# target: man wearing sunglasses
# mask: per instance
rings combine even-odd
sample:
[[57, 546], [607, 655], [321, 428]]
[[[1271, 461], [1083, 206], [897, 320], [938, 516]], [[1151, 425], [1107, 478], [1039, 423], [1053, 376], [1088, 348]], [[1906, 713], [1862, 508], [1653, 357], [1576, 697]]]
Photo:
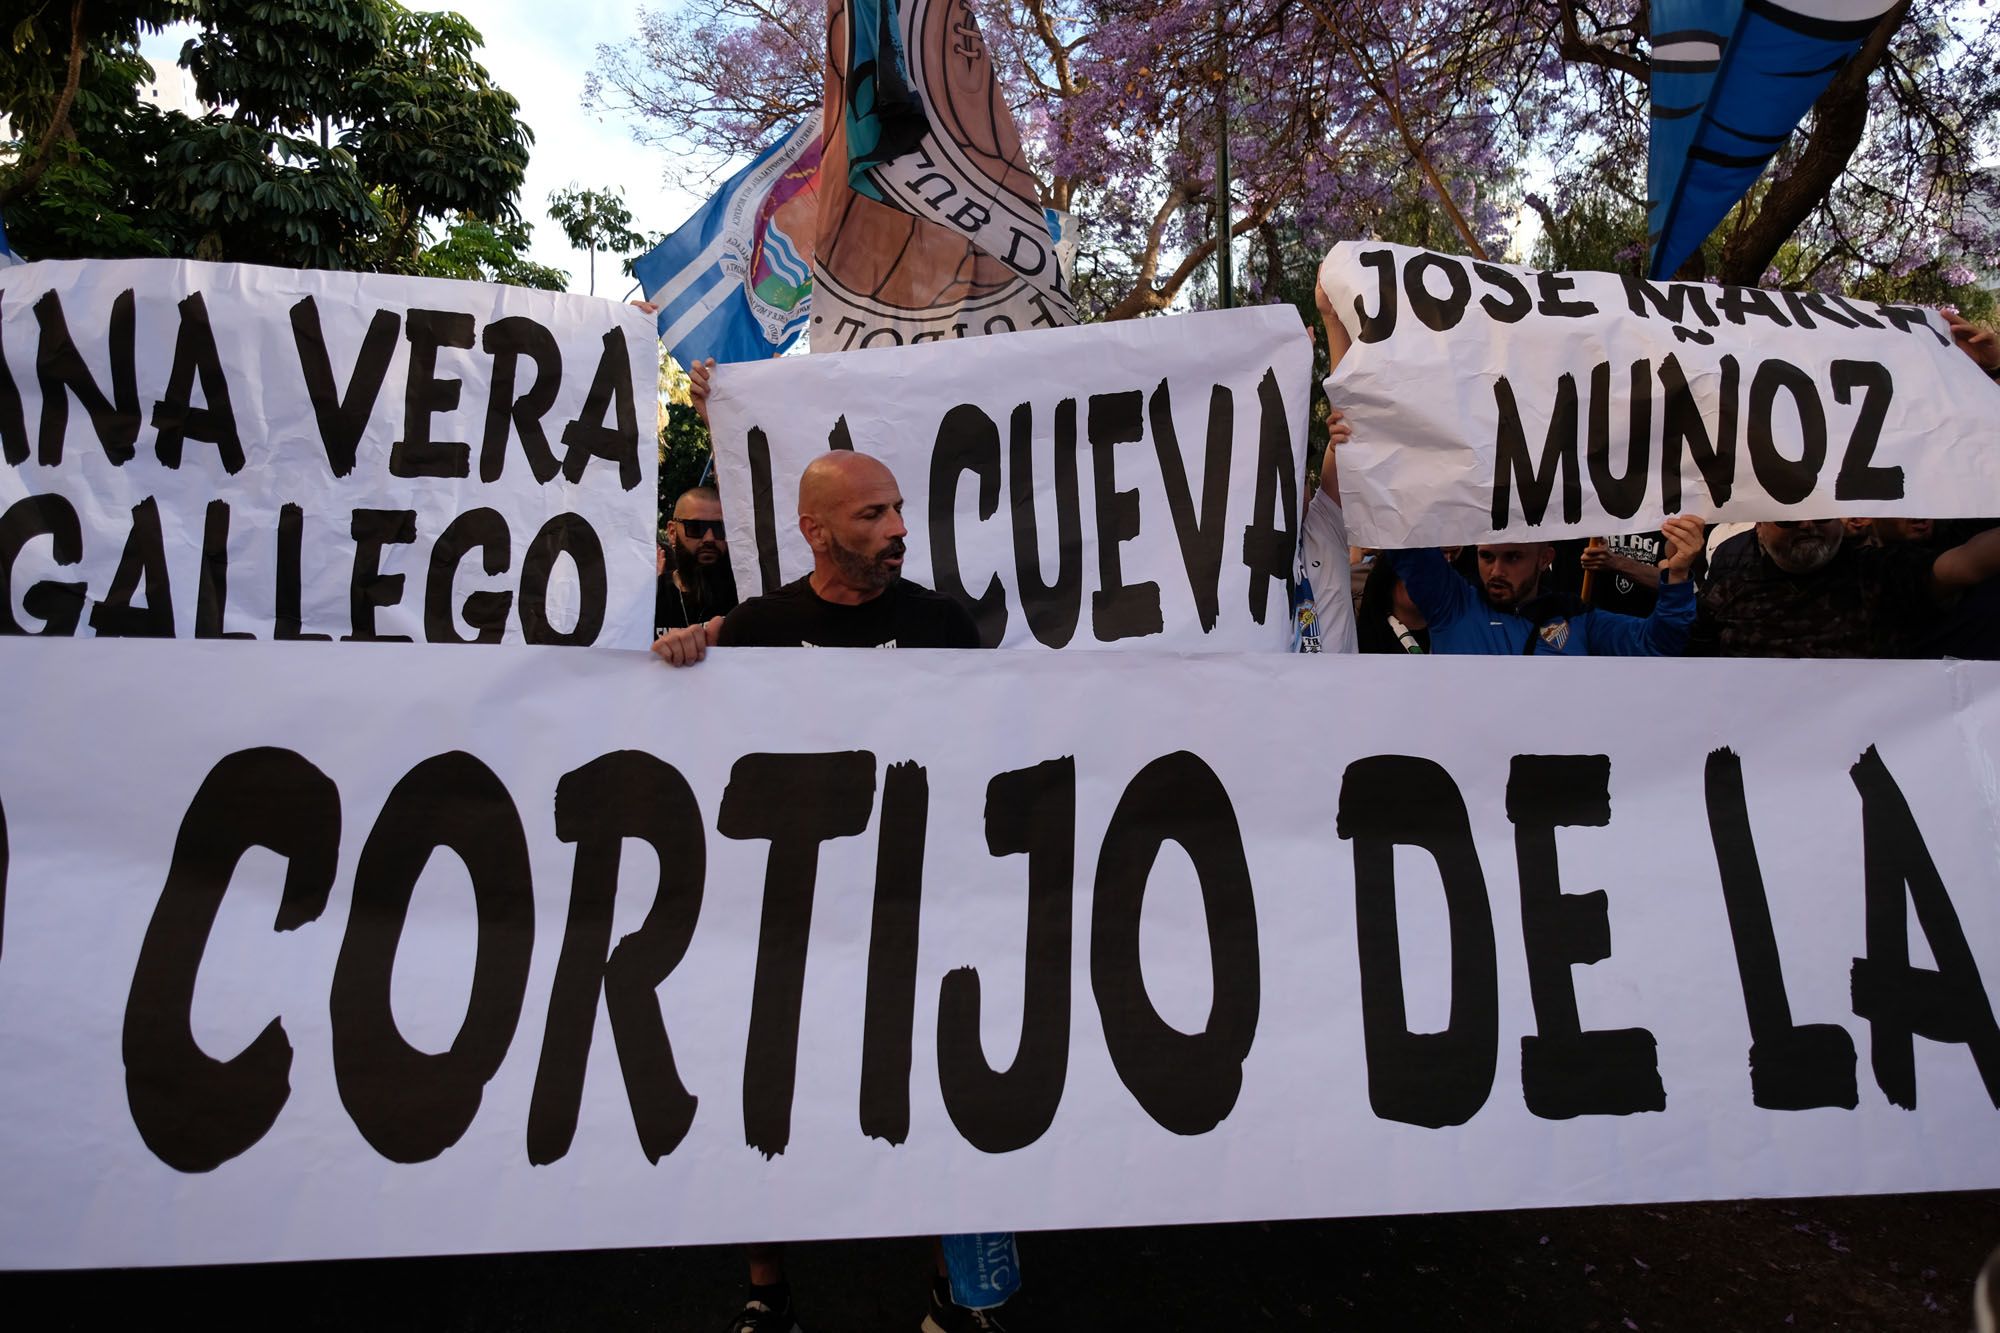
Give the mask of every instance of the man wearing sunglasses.
[[667, 547], [662, 551], [656, 597], [656, 639], [677, 628], [705, 623], [712, 618], [727, 615], [737, 604], [738, 598], [722, 521], [722, 510], [716, 488], [702, 485], [683, 492], [676, 501], [667, 528]]

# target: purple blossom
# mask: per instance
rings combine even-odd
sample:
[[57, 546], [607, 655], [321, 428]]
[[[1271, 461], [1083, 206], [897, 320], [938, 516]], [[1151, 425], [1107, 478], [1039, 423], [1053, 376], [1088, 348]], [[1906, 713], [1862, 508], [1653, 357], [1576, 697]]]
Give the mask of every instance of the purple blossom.
[[[1230, 0], [1220, 34], [1215, 0], [973, 0], [1027, 152], [1052, 201], [1079, 218], [1081, 292], [1094, 310], [1133, 313], [1172, 301], [1207, 264], [1220, 210], [1216, 196], [1218, 100], [1229, 101], [1232, 219], [1268, 219], [1270, 232], [1253, 232], [1250, 285], [1271, 269], [1270, 235], [1283, 239], [1285, 265], [1301, 265], [1341, 238], [1389, 234], [1459, 251], [1470, 247], [1446, 216], [1437, 181], [1490, 255], [1504, 252], [1520, 204], [1546, 209], [1572, 232], [1594, 217], [1612, 232], [1589, 261], [1628, 267], [1639, 259], [1648, 128], [1646, 86], [1631, 71], [1648, 53], [1631, 28], [1631, 4], [1578, 11], [1590, 59], [1574, 58], [1550, 0], [1351, 0], [1332, 8], [1336, 32], [1296, 0]], [[1864, 135], [1830, 193], [1765, 265], [1764, 284], [1838, 290], [1880, 277], [1947, 281], [2000, 268], [2000, 173], [1987, 168], [2000, 115], [2000, 30], [1954, 0], [1916, 0], [1890, 47], [1896, 77], [1872, 80]], [[696, 176], [756, 148], [819, 99], [825, 48], [825, 0], [691, 0], [672, 12], [642, 9], [634, 42], [604, 51], [585, 98], [591, 106], [632, 116], [641, 137], [681, 149]], [[1779, 154], [1767, 176], [1778, 181], [1801, 169], [1810, 122]]]

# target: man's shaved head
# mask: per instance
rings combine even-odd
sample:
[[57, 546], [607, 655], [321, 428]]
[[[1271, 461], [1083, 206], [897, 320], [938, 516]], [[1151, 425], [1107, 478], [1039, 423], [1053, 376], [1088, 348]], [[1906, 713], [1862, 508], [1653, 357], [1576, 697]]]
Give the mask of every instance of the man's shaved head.
[[798, 512], [801, 517], [823, 517], [830, 509], [844, 506], [856, 493], [884, 485], [893, 490], [896, 486], [893, 475], [885, 465], [872, 456], [847, 450], [829, 450], [815, 458], [802, 473], [798, 493]]
[[831, 450], [814, 458], [801, 475], [798, 493], [799, 526], [814, 554], [813, 588], [828, 600], [859, 603], [880, 594], [900, 576], [906, 531], [901, 518], [903, 500], [893, 475], [884, 463], [863, 453]]

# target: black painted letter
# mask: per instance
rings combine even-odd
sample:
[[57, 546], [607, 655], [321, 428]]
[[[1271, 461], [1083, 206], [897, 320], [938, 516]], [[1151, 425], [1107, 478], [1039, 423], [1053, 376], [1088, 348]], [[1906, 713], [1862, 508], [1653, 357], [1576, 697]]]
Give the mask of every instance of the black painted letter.
[[[46, 536], [51, 539], [54, 560], [58, 566], [73, 566], [82, 560], [81, 524], [72, 504], [61, 495], [27, 495], [14, 502], [0, 517], [0, 635], [30, 634], [14, 617], [12, 594], [13, 566], [29, 539]], [[44, 580], [32, 585], [23, 596], [22, 605], [27, 614], [44, 622], [37, 635], [73, 635], [81, 618], [88, 588], [83, 582], [61, 583]]]
[[1233, 395], [1226, 385], [1215, 384], [1211, 392], [1204, 450], [1201, 505], [1197, 513], [1186, 472], [1186, 465], [1174, 425], [1168, 381], [1163, 378], [1148, 402], [1152, 433], [1179, 545], [1203, 633], [1212, 632], [1219, 615], [1219, 581], [1223, 555], [1225, 517], [1234, 425]]
[[[652, 754], [621, 750], [602, 756], [563, 776], [556, 789], [556, 835], [576, 847], [568, 918], [551, 993], [540, 1060], [529, 1110], [526, 1147], [531, 1165], [552, 1163], [566, 1154], [574, 1138], [600, 994], [605, 1006], [642, 1151], [653, 1164], [678, 1146], [691, 1124], [698, 1103], [679, 1077], [656, 990], [686, 954], [700, 910], [705, 874], [704, 822], [692, 790], [678, 772]], [[659, 872], [654, 898], [640, 926], [610, 947], [621, 856], [627, 839], [644, 841], [656, 855]]]
[[[1120, 798], [1104, 837], [1095, 881], [1090, 948], [1091, 979], [1109, 1055], [1122, 1082], [1156, 1123], [1179, 1135], [1208, 1133], [1230, 1113], [1241, 1092], [1243, 1064], [1254, 1041], [1261, 1000], [1260, 958], [1254, 897], [1240, 828], [1230, 797], [1214, 771], [1197, 755], [1182, 750], [1153, 760], [1135, 776]], [[1209, 943], [1213, 998], [1207, 1023], [1200, 1033], [1184, 1033], [1165, 1023], [1148, 996], [1140, 958], [1140, 926], [1148, 880], [1163, 844], [1178, 842], [1192, 862], [1200, 884]]]
[[[1247, 591], [1248, 607], [1256, 624], [1265, 624], [1270, 582], [1277, 581], [1286, 591], [1285, 607], [1289, 608], [1289, 595], [1299, 541], [1299, 504], [1304, 480], [1286, 412], [1286, 406], [1273, 369], [1267, 369], [1259, 384], [1259, 451], [1252, 520], [1243, 533], [1242, 559], [1250, 575]], [[1283, 517], [1282, 527], [1277, 522], [1280, 505]]]
[[990, 579], [984, 592], [976, 599], [966, 590], [958, 558], [956, 525], [958, 480], [962, 472], [971, 472], [978, 478], [977, 511], [980, 521], [988, 521], [997, 511], [1001, 486], [999, 429], [979, 407], [963, 403], [950, 408], [940, 424], [931, 457], [928, 503], [933, 578], [936, 590], [970, 607], [984, 647], [996, 647], [1004, 636], [1008, 613], [1004, 591], [997, 574]]
[[1838, 1024], [1794, 1024], [1748, 811], [1741, 759], [1726, 747], [1709, 754], [1704, 772], [1707, 812], [1752, 1040], [1749, 1055], [1752, 1101], [1759, 1108], [1781, 1110], [1857, 1106], [1856, 1052], [1851, 1035]]
[[[402, 1164], [432, 1160], [460, 1139], [477, 1112], [485, 1086], [502, 1063], [518, 1023], [532, 955], [535, 915], [528, 847], [517, 809], [498, 775], [471, 754], [456, 751], [430, 757], [413, 767], [392, 789], [359, 855], [349, 920], [336, 965], [329, 1001], [334, 1069], [339, 1095], [361, 1135], [385, 1158]], [[425, 865], [439, 848], [455, 853], [467, 869], [476, 902], [476, 947], [472, 981], [464, 1019], [448, 1051], [433, 1054], [412, 1046], [398, 1030], [391, 1004], [391, 977], [414, 891]]]
[[936, 1039], [940, 1088], [948, 1114], [968, 1143], [988, 1153], [1012, 1151], [1037, 1141], [1053, 1122], [1066, 1081], [1071, 1019], [1071, 946], [1074, 886], [1076, 781], [1074, 758], [1067, 757], [995, 776], [986, 788], [985, 823], [989, 851], [995, 856], [1027, 854], [1028, 899], [1022, 1029], [1014, 1060], [1004, 1071], [991, 1067], [981, 1043], [981, 993], [977, 970], [964, 966], [947, 973], [941, 987]]
[[898, 1146], [909, 1138], [909, 1095], [921, 901], [928, 806], [927, 770], [912, 761], [889, 764], [884, 781], [868, 961], [859, 1103], [860, 1128], [864, 1134]]
[[743, 1114], [746, 1142], [769, 1158], [783, 1152], [789, 1141], [804, 979], [820, 843], [864, 831], [874, 802], [876, 759], [869, 751], [807, 754], [752, 753], [739, 758], [733, 766], [718, 815], [717, 829], [725, 838], [770, 841], [743, 1083]]
[[1010, 421], [1009, 472], [1017, 585], [1023, 612], [1036, 639], [1049, 648], [1063, 648], [1074, 635], [1082, 600], [1082, 547], [1077, 458], [1076, 399], [1067, 397], [1057, 404], [1054, 415], [1054, 486], [1057, 514], [1057, 572], [1053, 583], [1044, 582], [1034, 502], [1032, 408], [1025, 402], [1015, 408]]
[[1512, 760], [1506, 798], [1508, 818], [1514, 822], [1524, 946], [1537, 1032], [1521, 1040], [1523, 1096], [1529, 1112], [1546, 1119], [1567, 1119], [1586, 1114], [1622, 1115], [1665, 1109], [1666, 1097], [1658, 1070], [1656, 1038], [1645, 1028], [1582, 1030], [1571, 967], [1597, 963], [1611, 957], [1611, 939], [1605, 891], [1569, 895], [1562, 892], [1555, 829], [1564, 826], [1604, 827], [1610, 823], [1609, 758], [1601, 755], [1516, 755]]
[[[2000, 1108], [2000, 1030], [1953, 904], [1904, 795], [1873, 745], [1868, 748], [1850, 771], [1862, 799], [1867, 957], [1854, 960], [1851, 977], [1854, 1013], [1870, 1023], [1872, 1068], [1879, 1086], [1893, 1104], [1913, 1111], [1917, 1103], [1913, 1037], [1967, 1045], [1992, 1103]], [[1912, 967], [1909, 957], [1905, 890], [1937, 966], [1934, 970]]]
[[[130, 533], [105, 598], [90, 609], [89, 622], [98, 637], [174, 637], [175, 630], [170, 579], [157, 501], [150, 496], [133, 507]], [[131, 604], [143, 581], [146, 604], [136, 607]]]
[[[1498, 1058], [1497, 959], [1491, 909], [1463, 798], [1448, 772], [1432, 760], [1400, 755], [1375, 755], [1350, 763], [1343, 776], [1336, 825], [1337, 836], [1354, 841], [1356, 912], [1365, 1054], [1371, 1108], [1378, 1117], [1435, 1129], [1468, 1122], [1490, 1096]], [[1394, 851], [1399, 844], [1427, 850], [1437, 863], [1449, 918], [1452, 978], [1449, 1022], [1443, 1032], [1419, 1033], [1409, 1031], [1396, 906]]]
[[242, 1051], [225, 1061], [202, 1051], [191, 1030], [191, 1012], [201, 960], [236, 867], [246, 850], [262, 846], [287, 860], [275, 929], [286, 932], [317, 919], [327, 904], [337, 864], [341, 822], [338, 790], [327, 776], [294, 751], [259, 747], [226, 755], [204, 778], [180, 824], [168, 873], [141, 946], [124, 1014], [123, 1053], [128, 1101], [135, 1126], [152, 1153], [182, 1172], [206, 1172], [249, 1149], [269, 1130], [289, 1096], [293, 1050], [280, 1019], [273, 1018]]
[[[603, 627], [608, 599], [608, 575], [601, 541], [586, 519], [567, 511], [548, 519], [528, 546], [523, 563], [520, 593], [520, 613], [524, 640], [529, 643], [580, 646], [592, 645]], [[547, 614], [547, 591], [558, 556], [567, 554], [576, 568], [579, 606], [578, 622], [567, 632], [555, 630]]]
[[1143, 439], [1144, 394], [1134, 391], [1093, 395], [1088, 402], [1087, 430], [1092, 456], [1101, 586], [1092, 594], [1093, 634], [1102, 643], [1163, 632], [1159, 584], [1151, 581], [1127, 585], [1122, 577], [1120, 546], [1138, 534], [1141, 522], [1136, 489], [1117, 489], [1114, 448]]

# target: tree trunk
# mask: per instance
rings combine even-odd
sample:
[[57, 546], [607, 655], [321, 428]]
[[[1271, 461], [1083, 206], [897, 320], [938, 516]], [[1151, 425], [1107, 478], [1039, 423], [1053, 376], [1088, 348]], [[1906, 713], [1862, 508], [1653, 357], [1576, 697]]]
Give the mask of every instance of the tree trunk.
[[74, 0], [71, 16], [71, 43], [64, 86], [54, 107], [49, 124], [36, 147], [35, 153], [20, 176], [0, 192], [0, 205], [8, 204], [25, 195], [45, 172], [52, 160], [55, 143], [69, 136], [68, 117], [79, 87], [85, 49], [82, 24], [84, 0]]
[[1773, 183], [1758, 210], [1726, 243], [1715, 275], [1725, 285], [1755, 287], [1784, 244], [1826, 198], [1861, 142], [1868, 119], [1868, 80], [1880, 64], [1894, 34], [1909, 14], [1909, 0], [1904, 0], [1882, 18], [1854, 57], [1814, 104], [1814, 127], [1792, 172]]
[[[1138, 279], [1131, 288], [1104, 316], [1104, 322], [1133, 318], [1168, 308], [1190, 278], [1209, 260], [1218, 244], [1213, 234], [1189, 250], [1175, 270], [1162, 281], [1156, 281], [1161, 237], [1173, 211], [1189, 200], [1186, 193], [1177, 186], [1157, 215], [1141, 265]], [[1278, 196], [1274, 195], [1230, 227], [1231, 238], [1257, 230], [1270, 217], [1275, 208]]]

